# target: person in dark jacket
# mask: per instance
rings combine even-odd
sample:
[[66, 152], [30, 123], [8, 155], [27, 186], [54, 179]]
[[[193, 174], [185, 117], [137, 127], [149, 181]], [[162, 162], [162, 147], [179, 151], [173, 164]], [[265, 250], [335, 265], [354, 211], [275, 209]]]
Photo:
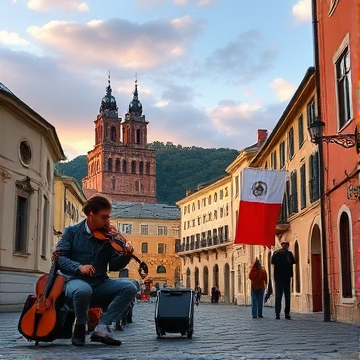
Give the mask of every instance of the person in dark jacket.
[[109, 326], [115, 320], [119, 320], [139, 290], [131, 279], [116, 279], [108, 277], [107, 271], [118, 271], [123, 268], [129, 263], [133, 249], [131, 245], [126, 245], [123, 253], [116, 252], [109, 241], [99, 240], [92, 236], [94, 232], [109, 228], [112, 206], [109, 200], [101, 196], [94, 196], [88, 200], [83, 209], [87, 218], [79, 223], [66, 228], [62, 237], [56, 246], [59, 256], [59, 269], [66, 279], [64, 290], [66, 297], [72, 300], [76, 319], [72, 336], [72, 345], [77, 346], [85, 345], [86, 325], [88, 318], [88, 311], [91, 304], [95, 303], [103, 309], [103, 314], [91, 337], [91, 341], [103, 343], [109, 345], [121, 345], [121, 341], [112, 337]]
[[274, 266], [275, 293], [275, 307], [276, 319], [280, 319], [281, 304], [282, 300], [283, 294], [285, 298], [285, 318], [290, 320], [290, 289], [291, 279], [293, 276], [293, 265], [295, 264], [295, 260], [292, 252], [288, 250], [289, 248], [289, 242], [285, 241], [281, 241], [281, 246], [282, 248], [274, 252], [272, 257], [271, 262]]
[[251, 281], [251, 293], [252, 315], [253, 319], [263, 318], [263, 313], [264, 293], [267, 282], [267, 275], [266, 271], [262, 267], [259, 259], [256, 259], [251, 269], [249, 274], [249, 278]]

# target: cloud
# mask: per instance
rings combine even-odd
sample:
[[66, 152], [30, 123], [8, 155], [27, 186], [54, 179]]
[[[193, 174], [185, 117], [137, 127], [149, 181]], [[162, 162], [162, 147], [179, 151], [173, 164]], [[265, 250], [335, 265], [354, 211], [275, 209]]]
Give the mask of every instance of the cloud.
[[82, 66], [109, 67], [122, 67], [126, 69], [151, 69], [180, 59], [187, 51], [189, 45], [201, 30], [202, 26], [201, 22], [195, 21], [186, 16], [178, 19], [153, 21], [143, 24], [139, 24], [122, 19], [98, 20], [91, 21], [84, 25], [76, 22], [58, 21], [51, 21], [41, 27], [33, 26], [26, 30], [51, 53], [56, 54], [64, 59], [70, 58]]
[[297, 86], [284, 80], [280, 78], [277, 78], [273, 80], [273, 81], [270, 85], [270, 86], [275, 92], [277, 98], [281, 101], [287, 101], [291, 99], [294, 94], [297, 87]]
[[29, 43], [27, 40], [20, 38], [18, 34], [15, 32], [11, 32], [4, 30], [2, 31], [0, 31], [0, 42], [6, 45], [28, 45]]
[[311, 0], [300, 0], [293, 6], [292, 13], [298, 23], [300, 23], [307, 22], [312, 20]]
[[30, 10], [42, 12], [54, 11], [55, 10], [68, 11], [72, 11], [77, 10], [75, 11], [85, 12], [89, 11], [89, 7], [85, 2], [81, 2], [77, 0], [29, 0], [27, 6]]
[[251, 81], [262, 73], [268, 70], [272, 66], [277, 54], [276, 48], [267, 46], [267, 48], [262, 43], [262, 38], [260, 32], [256, 30], [251, 30], [238, 36], [235, 41], [228, 42], [223, 48], [218, 49], [208, 56], [206, 67], [206, 74], [213, 74], [216, 78], [223, 77], [224, 73], [233, 74], [231, 82], [234, 84], [243, 84]]

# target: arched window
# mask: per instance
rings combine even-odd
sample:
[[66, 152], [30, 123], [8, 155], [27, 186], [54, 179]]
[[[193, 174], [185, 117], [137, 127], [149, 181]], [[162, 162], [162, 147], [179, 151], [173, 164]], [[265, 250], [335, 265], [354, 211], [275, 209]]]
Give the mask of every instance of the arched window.
[[157, 268], [156, 272], [159, 273], [166, 273], [166, 269], [163, 265], [159, 265]]
[[132, 174], [136, 174], [136, 161], [132, 161], [131, 164], [131, 172]]
[[111, 126], [111, 131], [110, 138], [111, 136], [111, 141], [116, 142], [116, 131], [115, 126]]
[[144, 165], [143, 161], [140, 161], [139, 166], [139, 174], [142, 175], [144, 170]]
[[116, 159], [115, 167], [115, 171], [118, 172], [120, 172], [120, 159]]
[[112, 158], [109, 158], [108, 161], [108, 171], [111, 172], [112, 172]]
[[127, 173], [127, 163], [125, 159], [123, 160], [122, 169], [123, 173]]
[[139, 189], [139, 181], [135, 181], [135, 191], [137, 191], [138, 193]]
[[344, 212], [341, 214], [339, 228], [340, 226], [340, 247], [341, 269], [342, 291], [342, 298], [352, 298], [351, 273], [351, 259], [350, 238], [349, 219], [347, 213]]
[[140, 129], [137, 129], [136, 132], [136, 143], [139, 144], [141, 143], [141, 133]]
[[150, 164], [148, 161], [146, 164], [146, 174], [149, 175], [150, 175]]

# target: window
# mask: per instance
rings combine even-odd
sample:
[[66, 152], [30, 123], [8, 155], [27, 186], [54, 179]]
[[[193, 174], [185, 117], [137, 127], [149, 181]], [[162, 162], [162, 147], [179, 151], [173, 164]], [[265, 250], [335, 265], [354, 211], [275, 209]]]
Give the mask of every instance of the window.
[[350, 121], [352, 117], [351, 94], [351, 77], [350, 56], [348, 46], [341, 55], [335, 65], [336, 66], [337, 86], [338, 111], [339, 123], [339, 129], [341, 129], [346, 123]]
[[[48, 249], [48, 239], [49, 219], [49, 203], [48, 199], [44, 196], [43, 216], [42, 236], [42, 238], [41, 257], [46, 260], [46, 257]], [[73, 214], [75, 212], [72, 212], [72, 216]]]
[[144, 165], [143, 161], [140, 161], [139, 166], [139, 173], [141, 176], [144, 172]]
[[235, 197], [236, 199], [239, 195], [239, 176], [236, 176], [235, 179]]
[[148, 252], [148, 244], [149, 243], [145, 242], [141, 244], [141, 253], [143, 254], [147, 254]]
[[109, 158], [108, 161], [108, 171], [111, 172], [112, 172], [112, 158]]
[[275, 151], [271, 153], [271, 168], [274, 170], [278, 169], [277, 168], [277, 154], [276, 149]]
[[141, 224], [141, 235], [148, 235], [148, 224]]
[[223, 189], [221, 189], [219, 193], [220, 200], [224, 199], [223, 198]]
[[283, 168], [285, 164], [285, 141], [284, 141], [280, 143], [280, 168]]
[[312, 124], [315, 120], [315, 103], [314, 98], [312, 98], [307, 105], [307, 114], [308, 126]]
[[303, 119], [303, 115], [301, 114], [298, 120], [298, 128], [299, 144], [299, 149], [301, 148], [304, 142], [304, 134]]
[[158, 226], [158, 236], [162, 236], [162, 235], [166, 236], [167, 234], [167, 226]]
[[123, 173], [127, 173], [127, 164], [126, 160], [123, 160], [123, 166], [122, 164], [123, 168], [122, 169]]
[[159, 273], [166, 273], [166, 269], [163, 265], [159, 265], [157, 268], [156, 272]]
[[301, 193], [301, 209], [305, 208], [306, 206], [306, 173], [305, 164], [303, 164], [300, 168], [300, 179], [301, 185], [300, 183], [301, 189], [300, 188]]
[[350, 229], [349, 218], [347, 214], [344, 212], [341, 214], [339, 228], [340, 226], [340, 246], [341, 268], [342, 294], [342, 298], [352, 298], [352, 294], [351, 267], [352, 261], [351, 261], [350, 236]]
[[27, 253], [27, 226], [29, 211], [29, 201], [28, 197], [18, 195], [16, 201], [17, 199], [16, 214], [16, 225], [15, 244], [14, 251], [18, 252]]
[[298, 203], [297, 184], [297, 171], [295, 170], [293, 171], [292, 171], [290, 175], [291, 185], [291, 193], [290, 197], [291, 205], [291, 214], [294, 214], [298, 212]]
[[120, 172], [120, 159], [116, 159], [115, 167], [115, 171], [118, 172]]
[[131, 172], [132, 174], [136, 174], [136, 161], [132, 161], [131, 164]]
[[26, 140], [22, 140], [19, 145], [19, 158], [21, 162], [24, 166], [28, 166], [30, 164], [32, 157], [31, 147], [29, 142]]
[[311, 203], [315, 201], [320, 198], [319, 179], [319, 165], [318, 152], [317, 152], [309, 157], [309, 174], [310, 180], [309, 178], [310, 188], [310, 201]]
[[289, 160], [291, 160], [294, 156], [295, 152], [294, 139], [294, 132], [293, 128], [291, 128], [288, 134], [288, 138], [289, 156]]
[[133, 233], [132, 232], [132, 224], [122, 223], [118, 222], [117, 225], [117, 230], [122, 233], [129, 234]]
[[158, 254], [162, 254], [166, 253], [166, 244], [164, 243], [158, 243]]

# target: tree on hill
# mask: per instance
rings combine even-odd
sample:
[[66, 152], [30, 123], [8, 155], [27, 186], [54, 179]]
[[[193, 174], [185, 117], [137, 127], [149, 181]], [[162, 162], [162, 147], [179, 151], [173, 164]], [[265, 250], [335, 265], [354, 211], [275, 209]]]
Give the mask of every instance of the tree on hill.
[[[166, 144], [158, 141], [148, 144], [148, 147], [156, 151], [156, 176], [157, 202], [173, 205], [178, 201], [185, 197], [186, 190], [191, 189], [196, 189], [200, 183], [212, 182], [226, 175], [225, 168], [238, 156], [238, 151], [234, 149], [220, 148], [219, 149], [211, 148], [206, 149], [199, 147], [185, 147], [168, 142]], [[86, 155], [81, 155], [71, 161], [64, 163], [57, 163], [56, 170], [65, 175], [74, 177], [81, 187], [82, 180], [87, 174], [87, 170]]]

